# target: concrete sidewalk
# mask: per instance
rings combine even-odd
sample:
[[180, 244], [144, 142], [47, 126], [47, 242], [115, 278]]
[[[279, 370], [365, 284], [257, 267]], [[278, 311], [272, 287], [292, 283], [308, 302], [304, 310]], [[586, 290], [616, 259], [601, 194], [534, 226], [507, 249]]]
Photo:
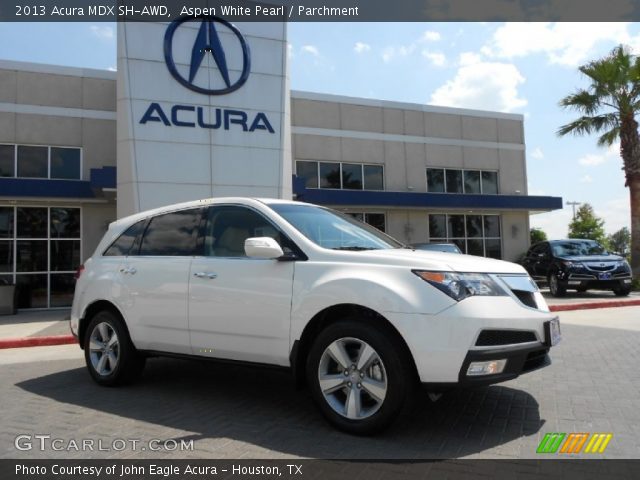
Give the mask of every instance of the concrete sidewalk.
[[608, 291], [592, 291], [582, 292], [568, 291], [565, 297], [557, 298], [552, 296], [548, 289], [541, 289], [543, 295], [549, 306], [551, 311], [561, 311], [582, 310], [600, 308], [609, 308], [635, 306], [640, 305], [640, 292], [632, 292], [628, 297], [619, 297]]

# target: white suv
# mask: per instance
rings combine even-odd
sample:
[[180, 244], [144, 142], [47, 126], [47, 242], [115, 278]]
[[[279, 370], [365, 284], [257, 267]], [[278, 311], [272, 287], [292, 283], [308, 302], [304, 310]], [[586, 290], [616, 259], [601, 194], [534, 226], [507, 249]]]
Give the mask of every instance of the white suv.
[[421, 382], [432, 393], [456, 386], [486, 385], [507, 380], [549, 364], [548, 350], [560, 340], [559, 324], [525, 270], [514, 263], [457, 254], [413, 250], [377, 230], [333, 210], [299, 202], [266, 199], [222, 198], [178, 204], [141, 213], [113, 222], [92, 257], [87, 260], [76, 285], [70, 327], [79, 340], [91, 377], [101, 385], [114, 385], [132, 380], [143, 368], [146, 357], [160, 355], [183, 356], [274, 365], [290, 369], [298, 382], [307, 384], [321, 412], [334, 426], [352, 433], [369, 434], [388, 426], [408, 402], [413, 387]]

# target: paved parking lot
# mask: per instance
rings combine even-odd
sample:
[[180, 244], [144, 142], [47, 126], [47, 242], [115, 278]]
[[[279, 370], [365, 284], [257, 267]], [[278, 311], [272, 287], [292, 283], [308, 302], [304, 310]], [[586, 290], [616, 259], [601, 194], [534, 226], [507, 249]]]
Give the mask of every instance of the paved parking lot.
[[[296, 391], [286, 373], [169, 359], [151, 359], [140, 382], [129, 387], [113, 389], [97, 387], [88, 376], [79, 350], [74, 346], [40, 347], [0, 351], [0, 366], [2, 415], [0, 421], [0, 457], [9, 458], [179, 458], [362, 458], [373, 459], [394, 458], [418, 459], [452, 457], [493, 458], [536, 458], [535, 449], [546, 432], [612, 432], [614, 436], [604, 456], [608, 458], [640, 458], [640, 327], [640, 307], [562, 312], [564, 342], [552, 352], [553, 366], [498, 386], [450, 392], [435, 404], [421, 395], [413, 412], [384, 434], [371, 438], [356, 438], [335, 431], [322, 420], [305, 391]], [[66, 441], [92, 439], [110, 447], [114, 438], [149, 440], [156, 439], [193, 440], [194, 451], [157, 452], [138, 450], [79, 452], [73, 451], [18, 451], [13, 442], [19, 434], [48, 434]]]

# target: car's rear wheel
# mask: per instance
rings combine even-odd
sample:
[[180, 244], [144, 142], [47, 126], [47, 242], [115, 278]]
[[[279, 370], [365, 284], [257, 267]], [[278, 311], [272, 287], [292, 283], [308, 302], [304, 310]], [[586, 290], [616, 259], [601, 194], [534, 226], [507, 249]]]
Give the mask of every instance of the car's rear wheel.
[[84, 350], [86, 365], [93, 379], [98, 383], [105, 386], [112, 386], [130, 382], [139, 376], [145, 364], [145, 358], [138, 353], [133, 345], [121, 319], [111, 311], [106, 310], [96, 313], [91, 320], [86, 330], [84, 341]]
[[386, 428], [401, 412], [415, 383], [415, 378], [403, 345], [392, 335], [385, 334], [370, 325], [365, 325], [355, 318], [328, 326], [322, 331], [312, 346], [307, 361], [307, 376], [313, 398], [327, 420], [339, 429], [352, 434], [371, 434]]
[[566, 288], [560, 282], [556, 273], [549, 274], [548, 282], [550, 293], [555, 297], [563, 297], [566, 293]]
[[630, 293], [632, 288], [623, 286], [624, 287], [619, 287], [613, 290], [614, 294], [617, 296], [628, 296]]

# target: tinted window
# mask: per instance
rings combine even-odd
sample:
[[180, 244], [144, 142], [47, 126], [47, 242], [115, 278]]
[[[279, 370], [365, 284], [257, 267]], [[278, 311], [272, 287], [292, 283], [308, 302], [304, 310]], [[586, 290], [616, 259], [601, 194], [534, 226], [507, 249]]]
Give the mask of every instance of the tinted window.
[[470, 194], [481, 194], [480, 185], [480, 171], [471, 171], [464, 171], [464, 189], [465, 193]]
[[483, 237], [482, 226], [482, 216], [478, 215], [467, 215], [466, 217], [467, 237]]
[[445, 176], [446, 178], [446, 193], [463, 193], [462, 178], [462, 170], [446, 170]]
[[437, 215], [433, 214], [429, 216], [429, 234], [430, 238], [437, 238], [441, 237], [444, 238], [447, 236], [446, 231], [446, 215], [442, 214]]
[[76, 148], [71, 148], [51, 147], [51, 178], [62, 179], [77, 179], [81, 178], [80, 165], [80, 149]]
[[48, 238], [48, 215], [47, 208], [17, 208], [17, 238]]
[[51, 219], [51, 238], [80, 238], [80, 209], [76, 208], [51, 208], [50, 213]]
[[439, 169], [427, 168], [427, 182], [428, 192], [436, 193], [440, 193], [445, 192], [444, 175], [444, 169]]
[[137, 236], [141, 234], [147, 220], [141, 220], [128, 228], [125, 232], [121, 234], [119, 238], [104, 252], [103, 256], [125, 256], [129, 254]]
[[364, 188], [368, 190], [383, 190], [384, 186], [383, 173], [383, 166], [364, 165]]
[[485, 234], [484, 232], [485, 237], [500, 237], [500, 215], [485, 215], [484, 218], [484, 224]]
[[465, 237], [465, 219], [464, 215], [448, 215], [448, 231], [449, 237]]
[[498, 183], [497, 172], [482, 171], [482, 194], [498, 194]]
[[365, 223], [366, 223], [374, 227], [383, 232], [385, 232], [386, 228], [385, 214], [377, 213], [366, 213], [365, 216]]
[[201, 213], [201, 209], [191, 209], [164, 214], [153, 217], [147, 227], [141, 243], [140, 255], [147, 256], [191, 256], [197, 254], [196, 248], [197, 232], [200, 223]]
[[48, 147], [18, 146], [17, 155], [18, 169], [17, 176], [21, 177], [44, 178], [48, 177]]
[[13, 236], [14, 214], [13, 207], [0, 207], [0, 238], [12, 238]]
[[296, 168], [297, 176], [305, 179], [305, 186], [308, 188], [318, 188], [318, 163], [314, 162], [298, 161], [296, 164]]
[[340, 164], [336, 163], [320, 163], [320, 188], [326, 188], [339, 189], [341, 188], [340, 177]]
[[14, 155], [15, 149], [14, 145], [0, 145], [0, 177], [14, 177]]
[[343, 189], [355, 189], [360, 190], [363, 188], [362, 173], [362, 165], [358, 164], [342, 164], [342, 173]]
[[260, 214], [248, 208], [236, 206], [209, 207], [208, 217], [205, 229], [204, 252], [205, 256], [229, 257], [246, 257], [244, 243], [247, 238], [258, 237], [269, 237], [275, 239], [282, 247], [284, 243], [282, 233]]

